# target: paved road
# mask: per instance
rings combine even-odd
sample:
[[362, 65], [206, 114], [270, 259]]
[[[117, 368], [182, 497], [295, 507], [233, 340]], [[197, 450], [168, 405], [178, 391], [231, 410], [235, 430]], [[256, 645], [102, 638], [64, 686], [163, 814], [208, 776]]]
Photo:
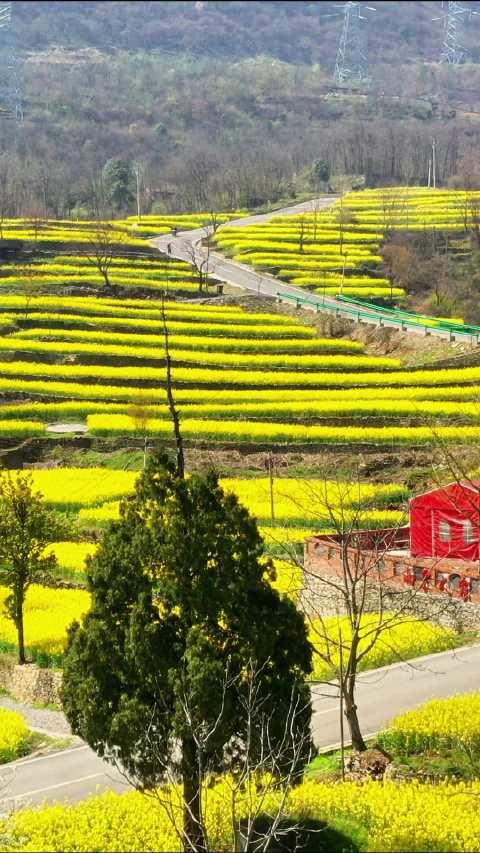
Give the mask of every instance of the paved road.
[[[441, 697], [480, 689], [480, 645], [417, 659], [410, 664], [397, 664], [359, 676], [358, 702], [361, 725], [365, 734], [376, 732], [386, 725], [391, 717], [434, 697]], [[123, 792], [129, 789], [119, 772], [104, 763], [84, 744], [56, 754], [37, 757], [14, 763], [3, 768], [0, 775], [3, 779], [1, 798], [3, 799], [2, 811], [23, 805], [68, 800], [77, 801], [99, 790], [107, 789]], [[334, 687], [322, 686], [313, 688], [314, 708], [313, 731], [316, 744], [320, 749], [339, 742], [339, 706]]]
[[[320, 296], [285, 283], [274, 276], [263, 272], [256, 272], [252, 267], [229, 260], [217, 252], [210, 252], [208, 267], [210, 278], [225, 282], [233, 286], [254, 294], [282, 299], [290, 305], [295, 304], [313, 312], [324, 311], [359, 322], [363, 322], [380, 327], [390, 327], [406, 332], [423, 336], [430, 335], [452, 341], [457, 339], [474, 344], [479, 343], [479, 337], [475, 335], [456, 335], [448, 331], [427, 326], [412, 324], [391, 318], [379, 311], [367, 308], [358, 309], [324, 295]], [[205, 259], [206, 254], [200, 243], [212, 230], [211, 226], [181, 232], [175, 237], [169, 233], [152, 239], [151, 243], [161, 251], [177, 259], [192, 262], [193, 254], [198, 263]], [[273, 217], [311, 211], [314, 205], [317, 210], [326, 209], [334, 203], [336, 196], [328, 196], [291, 206], [265, 214], [255, 215], [232, 221], [228, 224], [240, 227], [266, 222]]]

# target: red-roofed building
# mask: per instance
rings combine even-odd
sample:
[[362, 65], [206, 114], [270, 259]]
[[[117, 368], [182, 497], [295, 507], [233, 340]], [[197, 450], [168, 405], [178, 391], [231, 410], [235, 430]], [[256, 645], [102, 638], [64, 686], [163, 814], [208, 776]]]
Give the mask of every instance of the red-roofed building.
[[461, 482], [435, 489], [415, 497], [410, 502], [410, 549], [412, 556], [429, 557], [444, 557], [458, 560], [479, 561], [479, 539], [480, 483]]
[[[360, 552], [367, 556], [386, 581], [402, 586], [408, 584], [429, 593], [444, 594], [480, 603], [480, 482], [462, 482], [431, 490], [410, 500], [409, 525], [395, 530], [382, 530], [360, 531], [354, 534], [355, 541], [348, 549], [352, 558]], [[325, 535], [311, 536], [305, 543], [305, 566], [307, 573], [342, 576], [343, 571], [341, 535]]]

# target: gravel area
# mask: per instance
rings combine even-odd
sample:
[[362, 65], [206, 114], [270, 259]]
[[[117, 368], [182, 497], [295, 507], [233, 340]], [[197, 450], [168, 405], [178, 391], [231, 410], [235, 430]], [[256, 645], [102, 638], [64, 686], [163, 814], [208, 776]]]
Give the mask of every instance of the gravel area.
[[20, 713], [24, 718], [29, 728], [43, 732], [58, 737], [62, 737], [71, 735], [70, 727], [63, 713], [59, 711], [48, 710], [48, 709], [35, 708], [30, 705], [17, 701], [7, 696], [0, 696], [0, 707]]

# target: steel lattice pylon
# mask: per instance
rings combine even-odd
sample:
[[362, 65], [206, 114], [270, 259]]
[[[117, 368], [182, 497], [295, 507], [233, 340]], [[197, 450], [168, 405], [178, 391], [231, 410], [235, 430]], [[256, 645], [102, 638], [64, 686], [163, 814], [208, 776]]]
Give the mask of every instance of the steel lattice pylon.
[[0, 2], [0, 117], [19, 120], [23, 120], [23, 113], [19, 81], [17, 61], [15, 36], [12, 19], [12, 2]]
[[[368, 20], [361, 15], [363, 3], [359, 2], [347, 2], [342, 6], [344, 17], [342, 31], [335, 64], [334, 77], [336, 82], [341, 84], [347, 81], [364, 81], [368, 79], [368, 64], [363, 42], [364, 23]], [[374, 11], [371, 7], [364, 7]]]
[[463, 62], [467, 58], [468, 52], [460, 43], [459, 32], [466, 21], [472, 15], [472, 10], [458, 2], [452, 2], [448, 1], [447, 10], [443, 16], [444, 26], [444, 36], [439, 61], [439, 63], [457, 65]]

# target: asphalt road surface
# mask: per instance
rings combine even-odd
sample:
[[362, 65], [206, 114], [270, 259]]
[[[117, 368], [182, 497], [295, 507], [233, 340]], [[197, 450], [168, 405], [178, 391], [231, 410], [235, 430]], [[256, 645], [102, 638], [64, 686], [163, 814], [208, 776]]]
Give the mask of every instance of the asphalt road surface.
[[[419, 325], [409, 325], [373, 309], [366, 308], [358, 309], [324, 295], [318, 295], [285, 283], [271, 275], [225, 258], [219, 252], [210, 252], [208, 264], [209, 276], [256, 295], [283, 298], [289, 305], [296, 304], [295, 299], [308, 300], [310, 304], [298, 303], [302, 308], [313, 311], [326, 311], [359, 322], [363, 322], [376, 326], [393, 328], [406, 332], [423, 336], [430, 335], [450, 340], [455, 340], [455, 335], [445, 330]], [[171, 234], [165, 234], [151, 240], [152, 245], [164, 253], [191, 263], [194, 256], [198, 263], [205, 259], [205, 250], [200, 244], [212, 230], [210, 226], [181, 232], [175, 237]], [[273, 217], [312, 211], [313, 207], [317, 210], [324, 210], [333, 204], [338, 196], [325, 196], [264, 214], [250, 216], [228, 222], [238, 228], [267, 221]], [[458, 339], [477, 344], [478, 340], [476, 335], [463, 335]]]
[[[480, 689], [480, 644], [457, 650], [419, 658], [409, 663], [401, 663], [359, 675], [357, 700], [362, 731], [366, 735], [376, 732], [384, 727], [392, 717], [414, 707], [431, 698], [448, 696]], [[77, 801], [102, 790], [125, 792], [129, 788], [122, 776], [113, 768], [102, 761], [84, 744], [57, 753], [16, 762], [1, 768], [2, 787], [0, 797], [2, 801], [1, 811], [44, 802]], [[320, 748], [337, 745], [340, 738], [339, 703], [333, 686], [318, 685], [313, 688], [314, 715], [312, 728], [316, 745]]]

